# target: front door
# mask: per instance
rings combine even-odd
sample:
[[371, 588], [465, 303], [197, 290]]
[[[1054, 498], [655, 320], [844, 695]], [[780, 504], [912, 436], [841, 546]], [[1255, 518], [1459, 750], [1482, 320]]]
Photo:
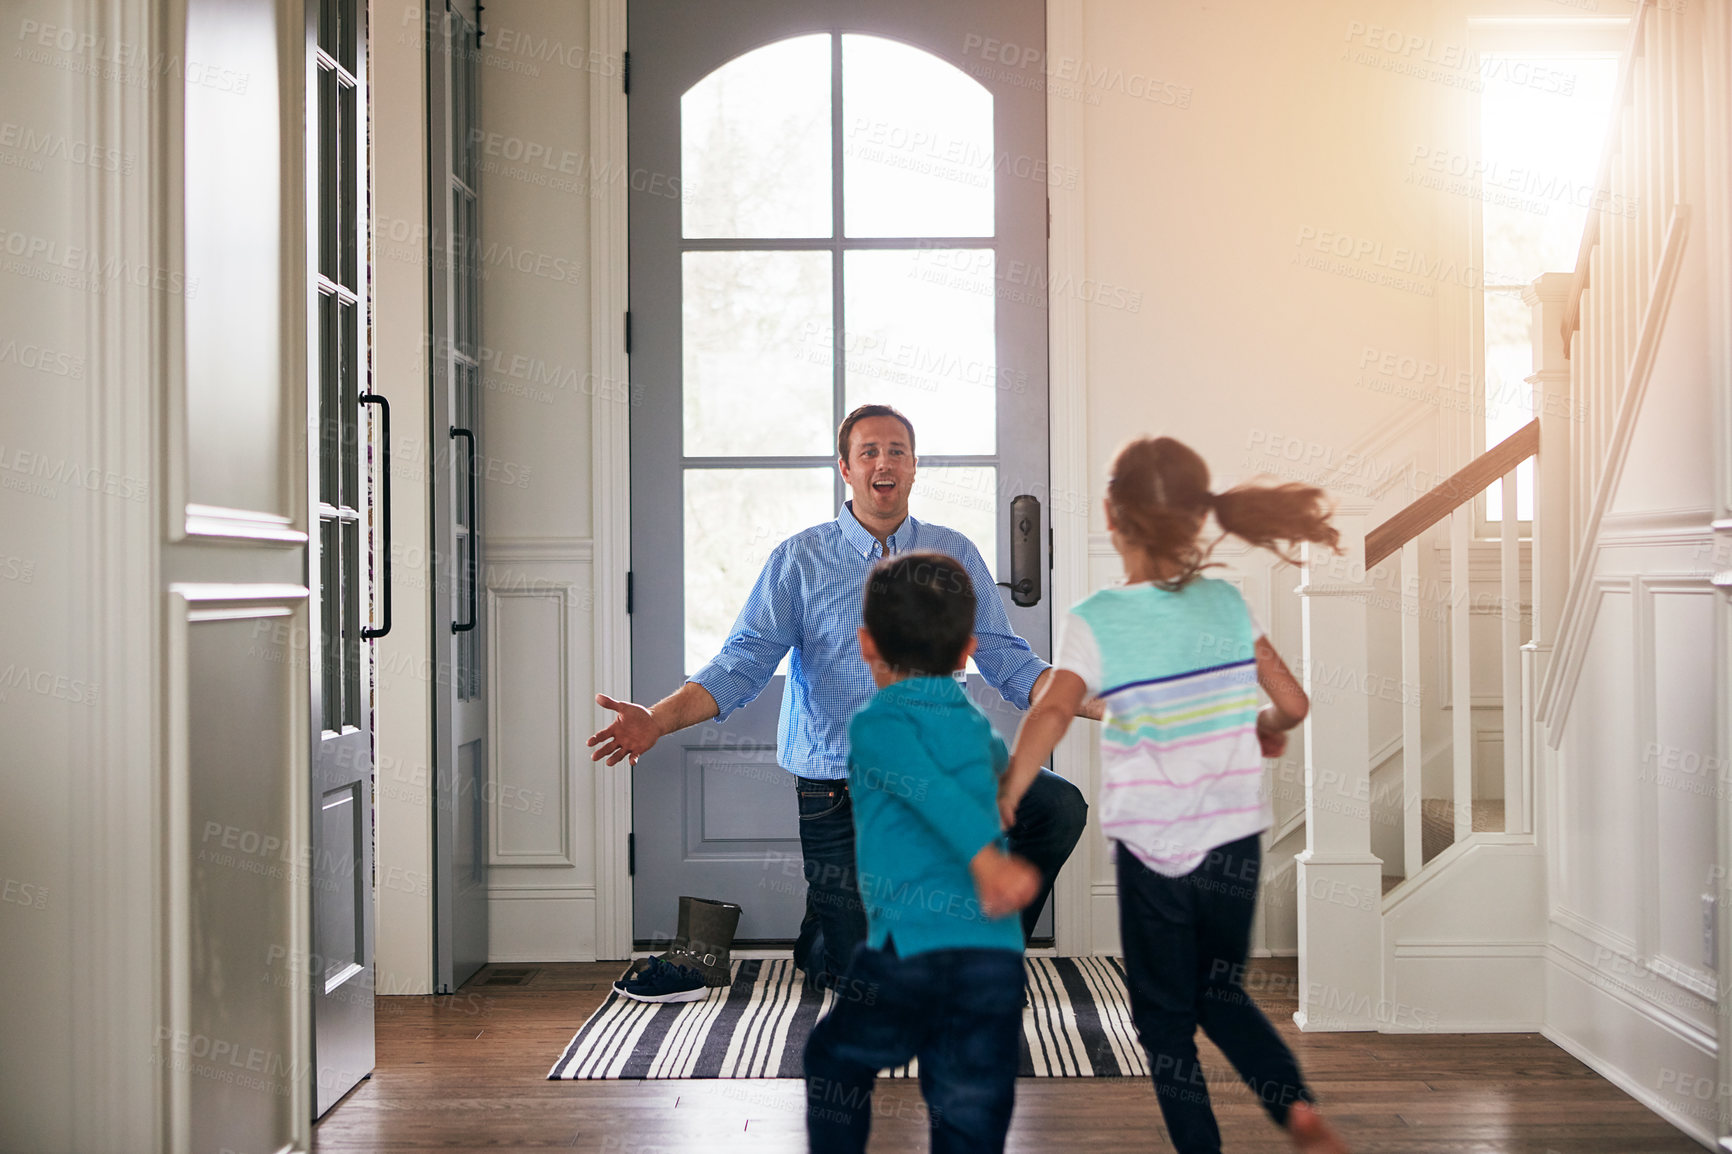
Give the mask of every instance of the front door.
[[355, 0], [329, 0], [307, 8], [309, 252], [309, 414], [320, 437], [311, 445], [309, 483], [317, 529], [310, 542], [311, 612], [319, 645], [312, 667], [311, 848], [308, 865], [312, 896], [312, 947], [308, 978], [313, 1002], [314, 1116], [319, 1117], [371, 1070], [374, 1060], [371, 666], [366, 640], [382, 632], [368, 623], [373, 612], [365, 563], [370, 531], [371, 496], [360, 407], [380, 399], [366, 394], [369, 342], [364, 207], [367, 163], [364, 7]]
[[481, 55], [475, 0], [457, 0], [429, 8], [430, 300], [431, 427], [435, 589], [432, 633], [435, 662], [435, 990], [451, 994], [487, 962], [488, 921], [487, 758], [479, 491], [481, 438], [479, 388], [478, 176], [471, 129], [476, 122], [477, 68]]
[[[633, 699], [647, 704], [672, 691], [717, 652], [771, 548], [802, 528], [834, 518], [846, 493], [836, 470], [835, 430], [847, 411], [865, 402], [891, 403], [914, 421], [919, 460], [911, 513], [967, 533], [1003, 582], [1010, 578], [1011, 498], [1047, 491], [1045, 87], [996, 62], [1007, 42], [1040, 52], [1046, 14], [1039, 0], [963, 3], [748, 0], [629, 0], [630, 348], [633, 393], [646, 398], [631, 414]], [[694, 727], [661, 742], [634, 767], [634, 937], [648, 945], [671, 935], [680, 894], [734, 901], [742, 905], [741, 941], [794, 939], [805, 903], [794, 790], [774, 751], [785, 665], [760, 698], [722, 722]], [[1050, 652], [1048, 606], [1015, 607], [1002, 589], [1012, 624], [1042, 655]], [[974, 673], [969, 688], [1008, 736], [1016, 713]]]

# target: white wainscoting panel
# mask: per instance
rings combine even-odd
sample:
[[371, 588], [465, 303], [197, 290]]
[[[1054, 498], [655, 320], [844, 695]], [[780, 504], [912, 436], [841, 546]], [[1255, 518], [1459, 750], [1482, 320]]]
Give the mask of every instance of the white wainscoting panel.
[[570, 775], [569, 645], [570, 605], [579, 592], [573, 586], [548, 583], [488, 589], [490, 686], [494, 689], [489, 716], [491, 762], [489, 767], [490, 865], [574, 865], [568, 800]]
[[596, 959], [596, 893], [594, 885], [570, 886], [501, 886], [494, 883], [489, 889], [489, 962], [518, 963]]
[[1643, 605], [1640, 688], [1644, 694], [1643, 731], [1639, 735], [1639, 782], [1651, 796], [1653, 889], [1644, 906], [1652, 920], [1646, 928], [1646, 954], [1669, 972], [1711, 992], [1716, 981], [1703, 956], [1702, 895], [1720, 890], [1716, 864], [1716, 800], [1727, 787], [1728, 775], [1716, 756], [1715, 714], [1714, 589], [1699, 578], [1638, 578]]
[[1552, 893], [1554, 903], [1629, 940], [1637, 938], [1641, 921], [1643, 845], [1639, 785], [1633, 768], [1641, 751], [1636, 747], [1634, 609], [1628, 583], [1609, 581], [1599, 584], [1590, 638], [1565, 726], [1564, 751], [1558, 783], [1558, 868]]
[[490, 640], [488, 663], [492, 844], [489, 888], [490, 962], [588, 961], [597, 958], [597, 896], [596, 773], [585, 744], [592, 728], [594, 579], [592, 542], [587, 538], [493, 538], [486, 547]]

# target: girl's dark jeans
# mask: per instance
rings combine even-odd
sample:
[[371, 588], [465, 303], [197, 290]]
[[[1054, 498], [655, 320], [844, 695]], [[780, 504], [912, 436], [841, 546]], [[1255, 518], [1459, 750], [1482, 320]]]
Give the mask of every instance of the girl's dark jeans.
[[1134, 1024], [1149, 1058], [1155, 1091], [1171, 1138], [1178, 1154], [1217, 1154], [1222, 1148], [1194, 1038], [1198, 1025], [1223, 1052], [1277, 1124], [1283, 1126], [1294, 1101], [1312, 1101], [1292, 1053], [1242, 987], [1260, 868], [1259, 834], [1214, 848], [1197, 868], [1184, 877], [1170, 878], [1149, 869], [1123, 844], [1116, 847], [1121, 939]]

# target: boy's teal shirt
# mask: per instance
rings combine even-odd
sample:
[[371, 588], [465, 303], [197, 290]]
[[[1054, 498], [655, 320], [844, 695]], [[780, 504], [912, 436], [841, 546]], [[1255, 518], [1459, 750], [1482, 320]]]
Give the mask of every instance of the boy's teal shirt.
[[899, 957], [950, 948], [1000, 948], [1022, 952], [1020, 920], [1015, 914], [990, 920], [983, 913], [968, 863], [984, 846], [1003, 843], [997, 807], [998, 778], [1009, 764], [1005, 743], [955, 680], [948, 676], [907, 678], [880, 689], [849, 724], [849, 778], [855, 824], [858, 883], [868, 919], [868, 945], [878, 949], [892, 939]]

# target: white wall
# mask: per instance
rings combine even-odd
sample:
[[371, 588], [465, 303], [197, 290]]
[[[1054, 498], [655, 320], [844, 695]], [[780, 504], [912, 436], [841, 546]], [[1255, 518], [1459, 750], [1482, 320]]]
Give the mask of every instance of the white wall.
[[484, 453], [493, 460], [488, 475], [483, 498], [490, 634], [490, 780], [497, 803], [491, 836], [490, 957], [497, 961], [596, 957], [595, 774], [587, 755], [592, 689], [591, 405], [588, 239], [592, 206], [609, 185], [588, 158], [591, 59], [585, 5], [504, 0], [484, 8], [479, 140], [481, 213]]

